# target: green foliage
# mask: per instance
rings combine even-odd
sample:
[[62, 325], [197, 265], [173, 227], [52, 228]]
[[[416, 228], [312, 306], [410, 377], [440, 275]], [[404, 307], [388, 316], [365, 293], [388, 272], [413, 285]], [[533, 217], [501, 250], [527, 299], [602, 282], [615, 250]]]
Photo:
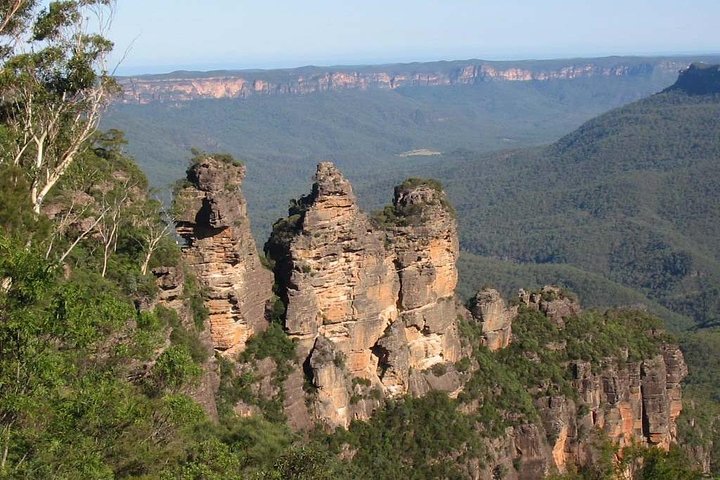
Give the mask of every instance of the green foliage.
[[198, 283], [196, 279], [188, 269], [184, 273], [184, 289], [183, 291], [188, 303], [192, 316], [195, 327], [198, 331], [204, 331], [205, 327], [205, 323], [209, 316], [209, 311], [205, 304], [200, 285]]
[[477, 404], [475, 415], [480, 429], [488, 436], [503, 436], [507, 426], [536, 421], [539, 417], [533, 400], [547, 396], [562, 395], [576, 400], [577, 393], [572, 384], [572, 362], [579, 360], [588, 361], [594, 370], [602, 369], [609, 362], [621, 363], [628, 359], [635, 361], [656, 355], [660, 343], [669, 339], [659, 333], [651, 334], [658, 326], [658, 320], [642, 312], [630, 310], [612, 310], [603, 314], [593, 311], [587, 311], [577, 316], [565, 319], [565, 328], [560, 328], [541, 312], [521, 307], [519, 314], [513, 322], [513, 341], [509, 346], [496, 352], [480, 347], [482, 335], [479, 324], [459, 318], [458, 322], [461, 339], [464, 345], [473, 347], [473, 357], [456, 363], [456, 370], [466, 372], [475, 366], [458, 399], [465, 404]]
[[448, 398], [443, 392], [431, 392], [423, 398], [406, 398], [389, 403], [385, 408], [379, 411], [367, 422], [353, 422], [348, 430], [339, 430], [327, 438], [328, 446], [337, 454], [344, 444], [357, 451], [346, 467], [344, 478], [458, 478], [462, 476], [461, 463], [464, 458], [478, 458], [481, 449], [473, 418], [458, 412], [456, 401]]
[[203, 344], [199, 338], [197, 328], [188, 328], [182, 324], [175, 310], [169, 309], [159, 304], [155, 309], [155, 313], [162, 323], [171, 327], [170, 340], [173, 346], [181, 347], [189, 353], [195, 363], [201, 364], [205, 362], [210, 354], [208, 347]]
[[622, 307], [629, 305], [641, 305], [654, 315], [661, 317], [670, 330], [680, 330], [692, 326], [693, 322], [689, 318], [671, 311], [636, 290], [613, 281], [598, 273], [592, 273], [570, 265], [562, 264], [523, 264], [510, 261], [477, 256], [466, 252], [462, 252], [458, 264], [460, 275], [459, 294], [463, 298], [469, 298], [476, 293], [477, 287], [489, 278], [493, 279], [492, 283], [506, 298], [510, 298], [511, 303], [517, 299], [517, 293], [520, 288], [536, 290], [547, 284], [557, 285], [577, 293], [584, 307], [597, 308]]
[[638, 459], [643, 459], [634, 476], [635, 480], [698, 480], [703, 478], [703, 474], [690, 466], [686, 455], [679, 447], [673, 446], [667, 452], [658, 448], [632, 447], [624, 449], [625, 456], [624, 461], [629, 462]]
[[484, 434], [490, 437], [498, 437], [504, 435], [506, 427], [527, 421], [532, 421], [538, 418], [526, 385], [516, 373], [510, 368], [495, 354], [484, 348], [474, 347], [473, 360], [477, 363], [478, 367], [472, 374], [458, 398], [461, 402], [469, 404], [478, 400], [479, 405], [476, 415], [478, 423]]
[[246, 403], [251, 404], [257, 403], [255, 394], [251, 387], [256, 381], [255, 375], [250, 371], [246, 371], [239, 373], [231, 362], [218, 355], [220, 379], [220, 383], [216, 398], [219, 413], [224, 418], [232, 418], [234, 406], [241, 400]]
[[20, 167], [0, 163], [0, 176], [3, 180], [0, 184], [0, 226], [7, 235], [21, 236], [30, 241], [42, 241], [50, 234], [50, 223], [46, 217], [31, 215], [32, 205], [27, 194], [30, 187], [25, 174]]
[[[103, 27], [102, 12], [110, 4], [110, 0], [64, 0], [47, 2], [17, 2], [20, 15], [13, 15], [14, 7], [8, 4], [3, 7], [3, 27], [6, 20], [10, 22], [9, 27], [16, 37], [6, 38], [1, 52], [0, 87], [2, 102], [3, 145], [0, 164], [16, 166], [23, 170], [29, 180], [25, 194], [31, 205], [33, 214], [39, 214], [46, 198], [86, 149], [97, 124], [99, 114], [116, 85], [104, 67], [104, 62], [114, 45], [100, 34], [91, 30], [90, 25], [101, 32]], [[87, 15], [97, 14], [97, 22], [87, 21]], [[1, 31], [0, 36], [9, 35], [10, 31]]]
[[420, 178], [416, 177], [412, 177], [405, 180], [397, 187], [401, 190], [411, 190], [416, 188], [420, 186], [424, 186], [429, 187], [436, 191], [440, 193], [444, 191], [441, 183], [437, 180], [433, 179]]
[[295, 359], [295, 345], [289, 338], [282, 328], [278, 323], [271, 323], [266, 330], [249, 338], [246, 344], [246, 348], [241, 355], [241, 360], [247, 361], [253, 359], [260, 360], [270, 357], [279, 365], [288, 363]]
[[203, 151], [197, 148], [193, 147], [190, 151], [193, 157], [190, 160], [191, 165], [199, 164], [208, 159], [212, 159], [234, 166], [238, 167], [243, 166], [243, 162], [235, 159], [231, 154], [225, 153], [211, 153]]
[[181, 346], [171, 346], [160, 355], [153, 369], [153, 376], [152, 380], [155, 388], [162, 389], [176, 390], [192, 379], [200, 376], [201, 370], [185, 347]]
[[[295, 358], [295, 346], [285, 333], [280, 325], [272, 322], [265, 331], [252, 336], [248, 339], [245, 349], [239, 357], [242, 366], [238, 368], [234, 367], [232, 363], [220, 357], [220, 374], [221, 382], [218, 394], [218, 409], [224, 418], [232, 418], [234, 406], [241, 400], [248, 405], [257, 406], [268, 421], [283, 423], [285, 419], [283, 408], [284, 393], [283, 383], [289, 373]], [[257, 385], [260, 380], [257, 375], [257, 362], [268, 358], [273, 360], [270, 380], [277, 392], [272, 398], [267, 398], [258, 392]]]
[[41, 254], [0, 236], [0, 278], [9, 280], [0, 292], [0, 383], [3, 387], [0, 409], [2, 432], [0, 447], [9, 451], [1, 474], [13, 478], [114, 478], [118, 476], [151, 475], [168, 462], [174, 462], [195, 425], [204, 421], [204, 415], [197, 404], [182, 395], [169, 395], [160, 389], [179, 389], [182, 383], [199, 372], [185, 348], [172, 345], [160, 356], [150, 374], [157, 387], [149, 397], [141, 386], [127, 380], [135, 365], [152, 355], [163, 341], [170, 315], [166, 312], [136, 314], [132, 301], [110, 280], [101, 278], [97, 273], [76, 270], [69, 279], [58, 278], [55, 267]]
[[683, 411], [678, 420], [679, 442], [683, 446], [706, 449], [710, 454], [712, 475], [720, 475], [720, 386], [717, 381], [720, 374], [720, 330], [714, 328], [687, 333], [681, 336], [680, 343], [688, 366], [689, 374], [683, 385]]
[[[548, 267], [511, 267], [523, 276], [528, 269], [535, 275], [560, 277], [575, 266], [573, 276], [594, 277], [600, 288], [586, 288], [583, 299], [595, 304], [623, 286], [646, 304], [655, 303], [675, 312], [664, 316], [681, 329], [693, 325], [712, 325], [720, 308], [716, 290], [720, 277], [717, 245], [718, 203], [706, 201], [718, 191], [715, 159], [720, 153], [720, 144], [714, 134], [720, 102], [716, 96], [689, 96], [676, 92], [662, 93], [598, 117], [549, 147], [485, 156], [460, 153], [431, 174], [442, 179], [459, 213], [462, 248], [478, 255], [507, 259], [524, 264], [542, 264]], [[461, 174], [482, 163], [482, 179]], [[677, 317], [693, 318], [678, 324]], [[497, 274], [488, 280], [499, 283]]]
[[431, 367], [432, 374], [438, 377], [445, 375], [447, 372], [447, 365], [444, 363], [437, 363]]

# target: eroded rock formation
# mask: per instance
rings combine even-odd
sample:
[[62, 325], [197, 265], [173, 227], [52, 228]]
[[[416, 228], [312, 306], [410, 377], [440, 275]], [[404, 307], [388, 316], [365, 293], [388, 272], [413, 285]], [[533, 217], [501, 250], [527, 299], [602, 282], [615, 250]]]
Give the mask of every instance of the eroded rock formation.
[[512, 331], [512, 322], [517, 315], [518, 311], [518, 306], [508, 308], [506, 303], [497, 290], [491, 289], [483, 289], [476, 294], [471, 303], [471, 311], [473, 318], [480, 322], [483, 334], [485, 344], [489, 349], [494, 351], [507, 347], [511, 341]]
[[[298, 200], [290, 210], [289, 217], [276, 223], [273, 234], [266, 246], [267, 253], [275, 262], [275, 273], [280, 295], [286, 306], [285, 327], [289, 335], [296, 340], [301, 364], [308, 359], [314, 383], [318, 390], [315, 404], [318, 416], [333, 425], [347, 425], [352, 418], [366, 418], [372, 405], [362, 401], [364, 392], [358, 385], [365, 384], [389, 397], [410, 393], [421, 394], [438, 385], [427, 370], [434, 365], [459, 360], [460, 349], [455, 320], [457, 315], [454, 294], [457, 278], [455, 263], [458, 255], [456, 223], [442, 192], [422, 184], [396, 189], [394, 208], [404, 221], [382, 229], [359, 209], [350, 184], [332, 163], [319, 164], [311, 194]], [[447, 378], [443, 385], [450, 390], [457, 390], [461, 384], [456, 378]]]
[[459, 253], [459, 245], [456, 220], [443, 192], [438, 185], [411, 179], [395, 189], [393, 204], [395, 214], [399, 219], [391, 229], [391, 241], [395, 254], [395, 263], [401, 286], [397, 303], [400, 310], [400, 318], [404, 325], [409, 353], [409, 366], [415, 370], [424, 370], [442, 362], [453, 362], [459, 359], [460, 346], [456, 328], [456, 318], [455, 289], [458, 278], [456, 263]]
[[263, 330], [267, 324], [265, 317], [266, 304], [271, 295], [272, 274], [262, 266], [250, 229], [245, 200], [240, 189], [245, 173], [245, 167], [223, 158], [209, 155], [203, 157], [189, 168], [187, 174], [187, 184], [176, 193], [175, 203], [177, 232], [186, 242], [183, 251], [184, 260], [194, 273], [203, 288], [209, 313], [209, 324], [214, 348], [231, 353], [242, 350], [248, 337], [254, 333]]
[[592, 449], [586, 440], [588, 433], [596, 429], [605, 433], [610, 440], [621, 448], [635, 444], [654, 446], [666, 449], [677, 440], [676, 421], [682, 408], [679, 382], [688, 372], [678, 347], [666, 345], [661, 353], [651, 358], [637, 362], [630, 362], [625, 359], [614, 359], [608, 362], [602, 370], [593, 372], [588, 362], [576, 361], [572, 367], [574, 379], [573, 383], [579, 394], [579, 403], [565, 396], [544, 397], [537, 401], [537, 406], [550, 439], [554, 464], [562, 472], [568, 464], [585, 465], [592, 454]]
[[522, 303], [529, 308], [541, 311], [556, 324], [562, 328], [565, 318], [577, 315], [582, 311], [578, 302], [575, 298], [568, 297], [563, 290], [556, 286], [545, 286], [538, 292], [528, 292], [521, 289], [518, 295]]
[[[296, 361], [285, 365], [282, 379], [276, 375], [281, 365], [264, 356], [255, 363], [235, 363], [237, 373], [252, 372], [256, 380], [250, 389], [256, 397], [281, 401], [290, 426], [296, 429], [310, 428], [318, 422], [334, 427], [347, 427], [353, 419], [368, 419], [387, 399], [439, 390], [456, 397], [472, 374], [467, 369], [483, 370], [482, 357], [462, 358], [482, 344], [494, 351], [523, 344], [512, 342], [512, 325], [527, 309], [541, 313], [548, 321], [545, 328], [566, 332], [581, 313], [578, 301], [558, 287], [547, 286], [536, 292], [519, 291], [520, 306], [509, 307], [496, 290], [481, 289], [466, 310], [455, 297], [459, 249], [455, 215], [438, 183], [413, 178], [396, 187], [392, 205], [372, 219], [359, 209], [351, 186], [332, 163], [319, 164], [311, 193], [292, 202], [288, 217], [277, 222], [265, 249], [273, 264], [275, 291], [283, 305], [282, 319], [285, 332], [295, 343]], [[530, 479], [594, 462], [598, 452], [591, 439], [603, 435], [620, 447], [637, 444], [667, 448], [677, 439], [676, 420], [682, 409], [681, 380], [688, 374], [680, 350], [657, 339], [658, 352], [644, 359], [630, 358], [630, 353], [585, 362], [566, 356], [560, 368], [568, 368], [563, 391], [550, 381], [530, 391], [539, 420], [528, 418], [507, 427], [503, 438], [487, 438], [488, 462], [467, 464], [474, 478], [491, 478], [504, 471], [508, 478]], [[272, 290], [272, 274], [261, 266], [250, 231], [240, 188], [244, 167], [208, 156], [188, 169], [188, 184], [177, 193], [178, 232], [187, 240], [183, 256], [204, 288], [212, 342], [216, 349], [231, 353], [243, 350], [247, 338], [268, 326], [263, 312]], [[161, 303], [182, 311], [182, 269], [156, 269]], [[479, 323], [481, 334], [468, 334], [477, 344], [460, 343], [459, 321]], [[217, 376], [208, 375], [193, 396], [203, 399], [217, 390]], [[239, 415], [262, 415], [260, 407], [240, 401], [234, 408]], [[571, 341], [548, 341], [540, 347], [562, 355]], [[520, 352], [531, 362], [541, 361], [536, 351]], [[483, 405], [470, 402], [463, 407], [470, 413]]]

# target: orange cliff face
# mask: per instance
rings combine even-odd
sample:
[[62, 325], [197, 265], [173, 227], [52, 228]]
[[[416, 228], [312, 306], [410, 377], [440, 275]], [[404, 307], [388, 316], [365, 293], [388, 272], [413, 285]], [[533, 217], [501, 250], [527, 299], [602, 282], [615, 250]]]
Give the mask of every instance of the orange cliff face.
[[601, 65], [588, 61], [543, 67], [508, 66], [505, 62], [501, 63], [480, 62], [438, 67], [435, 71], [425, 69], [417, 72], [415, 64], [389, 66], [388, 71], [366, 67], [361, 70], [318, 68], [307, 74], [305, 69], [257, 72], [231, 72], [221, 75], [195, 76], [191, 78], [179, 74], [174, 77], [165, 75], [161, 76], [126, 77], [118, 79], [124, 91], [121, 103], [145, 104], [155, 102], [181, 102], [202, 99], [246, 98], [255, 95], [301, 95], [319, 92], [344, 90], [393, 89], [410, 86], [435, 86], [468, 85], [490, 81], [506, 81], [517, 82], [563, 80], [596, 77], [617, 77], [650, 74], [656, 70], [674, 72], [687, 66], [687, 61], [666, 61], [651, 63], [620, 63], [610, 66]]
[[183, 258], [203, 288], [209, 316], [208, 320], [213, 348], [229, 355], [242, 351], [248, 338], [266, 328], [265, 307], [271, 296], [272, 276], [271, 272], [262, 267], [255, 243], [251, 234], [246, 203], [241, 190], [241, 185], [245, 175], [245, 167], [207, 156], [188, 169], [186, 186], [178, 191], [175, 200], [177, 233], [187, 242], [183, 247]]

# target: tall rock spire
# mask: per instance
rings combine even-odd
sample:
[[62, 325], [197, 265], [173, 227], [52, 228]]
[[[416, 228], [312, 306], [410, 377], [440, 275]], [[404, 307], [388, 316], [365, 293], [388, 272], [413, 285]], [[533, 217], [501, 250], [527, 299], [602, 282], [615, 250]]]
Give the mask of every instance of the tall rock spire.
[[175, 204], [177, 233], [187, 242], [183, 249], [183, 256], [203, 288], [209, 315], [209, 323], [214, 348], [230, 353], [243, 350], [248, 336], [266, 328], [265, 306], [271, 295], [272, 274], [262, 266], [250, 228], [245, 199], [240, 189], [245, 173], [245, 167], [224, 156], [203, 155], [188, 169], [186, 185], [176, 193]]
[[[427, 192], [421, 186], [404, 189], [394, 208], [402, 215], [428, 215], [422, 219], [413, 217], [411, 224], [394, 228], [380, 226], [359, 209], [350, 184], [332, 163], [325, 162], [318, 165], [311, 194], [292, 202], [288, 217], [276, 223], [265, 250], [274, 261], [278, 293], [286, 304], [285, 329], [297, 342], [300, 359], [307, 367], [317, 391], [315, 406], [316, 416], [335, 425], [346, 425], [354, 418], [367, 418], [382, 397], [425, 392], [431, 388], [444, 388], [433, 374], [428, 382], [424, 371], [436, 364], [456, 361], [459, 357], [454, 291], [457, 280], [457, 231], [442, 192]], [[449, 390], [455, 389], [460, 382], [446, 381]]]

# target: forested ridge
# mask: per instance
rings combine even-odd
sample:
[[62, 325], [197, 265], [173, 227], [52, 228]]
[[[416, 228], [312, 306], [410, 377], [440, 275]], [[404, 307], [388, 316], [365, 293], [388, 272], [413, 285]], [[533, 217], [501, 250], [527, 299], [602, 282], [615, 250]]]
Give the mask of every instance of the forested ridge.
[[464, 154], [451, 159], [437, 171], [438, 177], [444, 179], [464, 223], [461, 236], [464, 249], [478, 255], [510, 260], [520, 264], [572, 265], [588, 272], [599, 273], [611, 281], [631, 288], [702, 327], [714, 326], [720, 313], [717, 286], [719, 271], [717, 243], [718, 189], [717, 179], [720, 144], [718, 136], [720, 105], [717, 94], [693, 96], [681, 91], [668, 91], [600, 116], [549, 147], [485, 157]]

